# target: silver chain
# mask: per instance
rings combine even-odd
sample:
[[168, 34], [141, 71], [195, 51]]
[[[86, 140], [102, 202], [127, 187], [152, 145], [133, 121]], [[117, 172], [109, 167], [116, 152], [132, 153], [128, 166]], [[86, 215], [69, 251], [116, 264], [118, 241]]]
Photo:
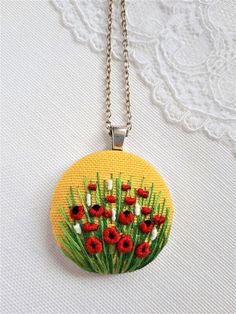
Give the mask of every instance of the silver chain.
[[[126, 136], [128, 133], [132, 128], [131, 119], [132, 118], [130, 106], [130, 97], [129, 74], [129, 69], [128, 46], [128, 35], [127, 30], [126, 15], [125, 0], [120, 0], [121, 12], [121, 24], [123, 39], [122, 44], [123, 42], [123, 53], [124, 63], [125, 85], [125, 102], [126, 106], [127, 122], [126, 127], [127, 131]], [[108, 0], [108, 19], [107, 38], [106, 61], [106, 79], [105, 83], [106, 89], [106, 96], [105, 100], [106, 104], [106, 127], [109, 131], [110, 136], [112, 128], [111, 117], [111, 61], [112, 57], [111, 56], [112, 22], [112, 18], [113, 0]]]

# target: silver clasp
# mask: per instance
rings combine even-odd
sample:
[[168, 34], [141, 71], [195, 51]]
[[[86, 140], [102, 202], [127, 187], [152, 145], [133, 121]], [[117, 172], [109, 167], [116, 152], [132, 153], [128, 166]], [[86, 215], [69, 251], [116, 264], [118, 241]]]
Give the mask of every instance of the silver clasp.
[[113, 127], [111, 128], [112, 142], [112, 150], [115, 150], [122, 151], [123, 149], [124, 140], [127, 135], [127, 128], [125, 127]]

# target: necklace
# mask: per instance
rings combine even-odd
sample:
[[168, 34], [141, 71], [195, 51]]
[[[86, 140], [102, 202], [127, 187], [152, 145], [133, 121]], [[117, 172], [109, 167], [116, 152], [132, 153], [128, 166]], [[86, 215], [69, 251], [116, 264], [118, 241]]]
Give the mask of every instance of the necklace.
[[51, 207], [51, 222], [54, 235], [57, 243], [65, 255], [85, 271], [107, 274], [130, 272], [144, 267], [155, 259], [167, 242], [171, 227], [173, 212], [169, 191], [163, 179], [150, 164], [141, 158], [132, 154], [123, 152], [123, 144], [132, 127], [131, 120], [130, 92], [129, 79], [128, 43], [125, 0], [120, 0], [125, 82], [125, 97], [127, 120], [126, 126], [120, 127], [113, 126], [111, 120], [111, 59], [112, 18], [113, 0], [108, 0], [108, 20], [106, 66], [106, 127], [112, 139], [112, 150], [93, 153], [83, 158], [70, 167], [61, 178], [54, 192]]

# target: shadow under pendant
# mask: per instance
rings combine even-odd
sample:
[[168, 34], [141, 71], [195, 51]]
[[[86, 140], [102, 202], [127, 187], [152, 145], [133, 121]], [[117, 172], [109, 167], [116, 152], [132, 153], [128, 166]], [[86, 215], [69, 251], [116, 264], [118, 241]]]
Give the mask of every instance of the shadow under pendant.
[[155, 259], [167, 242], [171, 227], [173, 212], [172, 203], [168, 189], [163, 179], [149, 163], [137, 156], [126, 152], [115, 151], [104, 151], [91, 154], [81, 159], [65, 172], [54, 191], [51, 208], [51, 222], [54, 236], [58, 245], [66, 256], [83, 269], [90, 272], [105, 274], [113, 274], [131, 272], [144, 267]]

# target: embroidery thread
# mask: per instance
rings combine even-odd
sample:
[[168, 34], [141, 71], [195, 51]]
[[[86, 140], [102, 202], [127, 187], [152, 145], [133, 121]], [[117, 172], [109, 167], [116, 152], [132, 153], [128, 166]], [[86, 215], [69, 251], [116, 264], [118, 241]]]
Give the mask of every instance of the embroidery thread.
[[97, 172], [97, 182], [92, 182], [88, 183], [88, 179], [84, 177], [84, 184], [85, 196], [81, 191], [81, 187], [75, 188], [71, 186], [67, 198], [68, 208], [66, 209], [60, 206], [59, 210], [63, 220], [58, 222], [61, 230], [61, 235], [57, 239], [65, 255], [86, 271], [107, 274], [130, 272], [143, 267], [155, 259], [167, 242], [170, 230], [168, 220], [170, 209], [165, 207], [166, 201], [164, 197], [161, 202], [161, 192], [156, 196], [153, 183], [148, 190], [145, 186], [145, 179], [143, 178], [140, 187], [134, 187], [132, 181], [132, 176], [128, 182], [123, 182], [121, 173], [118, 178], [113, 178], [113, 175], [106, 181], [101, 182], [99, 174]]

